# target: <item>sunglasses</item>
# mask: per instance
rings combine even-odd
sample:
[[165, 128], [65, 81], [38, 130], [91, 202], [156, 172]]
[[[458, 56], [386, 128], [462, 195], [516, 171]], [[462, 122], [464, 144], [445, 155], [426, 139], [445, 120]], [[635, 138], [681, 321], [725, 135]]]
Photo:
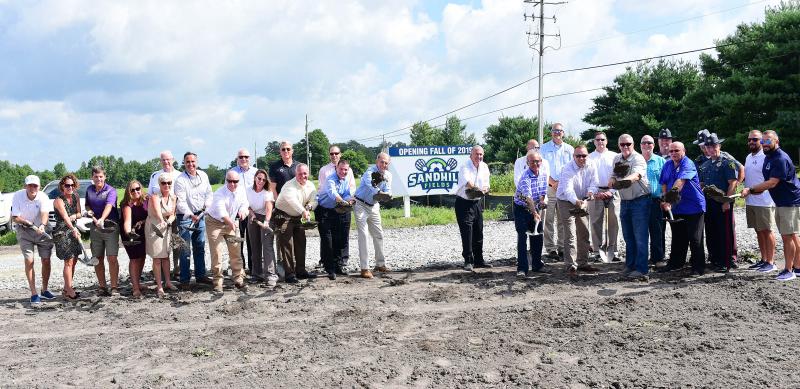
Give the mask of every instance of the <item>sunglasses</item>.
[[290, 148], [281, 148], [280, 151], [292, 151], [292, 149]]
[[266, 181], [266, 179], [262, 177], [259, 176], [255, 178], [255, 180], [260, 181]]
[[641, 144], [644, 145], [653, 145], [654, 143], [655, 142], [647, 141], [642, 141]]
[[136, 188], [131, 188], [130, 192], [132, 193], [135, 192], [139, 192], [141, 191], [141, 187], [134, 187]]
[[532, 160], [528, 162], [535, 164], [539, 164], [543, 161], [541, 160]]
[[619, 146], [622, 147], [628, 147], [632, 146], [632, 143], [619, 143]]
[[172, 185], [172, 182], [170, 181], [168, 182], [162, 182], [159, 184], [164, 185]]
[[748, 138], [748, 142], [760, 142], [761, 140], [761, 138]]
[[74, 184], [63, 184], [63, 187], [66, 188], [73, 188], [77, 186]]
[[681, 151], [678, 149], [670, 149], [669, 151], [668, 149], [669, 153], [677, 153]]
[[330, 156], [340, 155], [340, 152], [330, 152], [330, 154], [329, 152]]
[[760, 139], [760, 144], [764, 145], [768, 145], [772, 144], [772, 140], [770, 139], [762, 139], [761, 141]]
[[586, 158], [589, 156], [586, 154], [576, 154], [578, 155], [573, 155], [577, 158]]
[[596, 139], [593, 140], [600, 142], [598, 141], [607, 141], [607, 139], [603, 138], [598, 138]]
[[238, 159], [248, 159], [251, 157], [249, 156], [243, 155], [245, 156], [238, 156]]
[[233, 180], [227, 179], [229, 180], [225, 180], [229, 183], [231, 183], [238, 184], [239, 180]]

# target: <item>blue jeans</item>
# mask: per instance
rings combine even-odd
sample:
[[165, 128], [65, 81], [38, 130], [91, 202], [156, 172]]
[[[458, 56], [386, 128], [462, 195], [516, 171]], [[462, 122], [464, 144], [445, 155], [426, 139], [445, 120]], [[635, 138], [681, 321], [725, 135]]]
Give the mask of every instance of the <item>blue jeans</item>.
[[660, 202], [655, 200], [651, 199], [650, 204], [649, 227], [650, 247], [650, 259], [653, 263], [665, 260], [665, 222], [663, 219], [663, 212], [660, 206]]
[[[176, 215], [179, 221], [179, 233], [181, 237], [188, 242], [191, 241], [191, 253], [194, 259], [195, 280], [206, 276], [206, 267], [204, 259], [205, 257], [206, 230], [205, 219], [200, 219], [196, 227], [199, 231], [190, 231], [186, 229], [192, 222], [190, 216], [184, 219], [182, 215]], [[183, 250], [180, 255], [180, 283], [189, 283], [191, 276], [189, 258], [190, 252], [187, 250]]]
[[[514, 203], [513, 208], [515, 227], [517, 234], [517, 258], [518, 260], [517, 271], [528, 272], [527, 243], [530, 242], [531, 260], [532, 271], [539, 271], [544, 265], [541, 259], [541, 255], [543, 244], [543, 235], [529, 236], [526, 233], [530, 227], [532, 229], [535, 222], [532, 215], [523, 207]], [[542, 221], [538, 227], [539, 232], [543, 231], [544, 222]]]
[[620, 213], [623, 235], [626, 245], [626, 268], [636, 270], [643, 274], [647, 274], [649, 269], [648, 264], [648, 222], [651, 210], [650, 205], [651, 201], [649, 196], [645, 195], [632, 200], [622, 200]]

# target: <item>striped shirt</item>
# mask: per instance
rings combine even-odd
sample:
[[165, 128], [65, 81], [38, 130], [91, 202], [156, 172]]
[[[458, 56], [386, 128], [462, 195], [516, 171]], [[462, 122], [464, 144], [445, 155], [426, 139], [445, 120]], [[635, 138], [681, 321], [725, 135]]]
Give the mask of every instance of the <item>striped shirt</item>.
[[538, 203], [547, 193], [548, 183], [546, 174], [542, 174], [536, 175], [531, 169], [527, 169], [522, 175], [517, 185], [516, 195], [514, 199], [514, 203], [520, 206], [526, 206], [526, 204], [518, 198], [521, 195], [529, 198]]

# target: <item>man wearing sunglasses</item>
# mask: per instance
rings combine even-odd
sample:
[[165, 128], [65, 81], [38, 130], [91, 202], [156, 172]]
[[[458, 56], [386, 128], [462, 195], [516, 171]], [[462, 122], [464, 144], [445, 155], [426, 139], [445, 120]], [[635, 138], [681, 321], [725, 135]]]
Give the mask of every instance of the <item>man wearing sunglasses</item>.
[[654, 140], [650, 135], [646, 135], [641, 138], [640, 144], [642, 155], [647, 164], [647, 177], [650, 184], [650, 209], [648, 223], [650, 246], [650, 261], [657, 269], [666, 266], [665, 257], [665, 234], [666, 222], [664, 219], [664, 214], [661, 208], [662, 189], [659, 183], [661, 172], [666, 160], [654, 152]]
[[[758, 242], [761, 258], [757, 263], [749, 267], [749, 269], [765, 273], [769, 273], [778, 269], [774, 262], [776, 241], [771, 229], [774, 219], [775, 205], [768, 191], [757, 194], [751, 194], [745, 198], [746, 217], [747, 227], [755, 230]], [[763, 171], [764, 161], [766, 156], [761, 144], [762, 136], [761, 131], [753, 130], [748, 133], [748, 149], [750, 153], [746, 156], [744, 185], [751, 188], [765, 181]]]
[[[336, 218], [336, 222], [332, 229], [332, 233], [338, 234], [335, 240], [342, 242], [341, 252], [335, 255], [339, 260], [336, 269], [338, 275], [347, 275], [344, 271], [349, 260], [349, 235], [352, 213], [348, 212]], [[330, 163], [320, 168], [318, 175], [319, 186], [318, 191], [318, 201], [321, 201], [320, 197], [324, 194], [329, 192], [329, 182], [337, 173], [338, 164], [341, 159], [341, 150], [339, 146], [332, 144], [329, 148], [329, 157]], [[348, 163], [346, 171], [346, 176], [342, 179], [348, 187], [350, 194], [354, 194], [356, 189], [356, 184], [353, 172]], [[324, 207], [317, 207], [315, 210], [315, 220], [320, 221], [323, 219]], [[322, 256], [324, 255], [320, 249], [320, 265], [324, 265]]]
[[762, 173], [766, 181], [752, 187], [746, 188], [742, 192], [742, 196], [747, 197], [751, 194], [759, 194], [767, 189], [776, 206], [775, 219], [784, 247], [785, 267], [775, 279], [782, 281], [794, 280], [800, 273], [800, 181], [797, 177], [793, 163], [789, 155], [780, 148], [778, 135], [775, 131], [766, 130], [761, 141], [765, 155]]
[[221, 258], [225, 254], [224, 250], [227, 249], [229, 258], [229, 264], [235, 287], [239, 289], [245, 288], [244, 275], [241, 252], [238, 246], [242, 244], [234, 241], [231, 236], [236, 237], [239, 224], [234, 220], [238, 217], [241, 221], [245, 219], [249, 212], [249, 205], [245, 191], [239, 190], [240, 178], [237, 172], [230, 170], [226, 173], [226, 181], [224, 185], [215, 191], [207, 213], [206, 222], [206, 232], [211, 252], [211, 263], [214, 293], [223, 293], [223, 278]]
[[[596, 256], [600, 258], [605, 262], [619, 261], [617, 248], [619, 229], [619, 211], [620, 199], [617, 190], [607, 186], [614, 166], [614, 159], [618, 154], [608, 149], [607, 144], [608, 138], [604, 132], [599, 131], [594, 134], [595, 150], [589, 154], [588, 160], [595, 165], [598, 175], [598, 191], [595, 195], [595, 201], [589, 203], [588, 208], [590, 224], [592, 248]], [[606, 217], [606, 209], [608, 212]]]
[[564, 264], [570, 277], [578, 276], [578, 271], [587, 272], [594, 272], [598, 270], [588, 264], [589, 240], [588, 215], [585, 211], [588, 201], [592, 200], [598, 185], [597, 171], [593, 164], [587, 161], [588, 153], [587, 147], [582, 145], [575, 148], [573, 154], [573, 160], [564, 166], [559, 177], [558, 188], [556, 193], [558, 210], [558, 223], [564, 230], [562, 250], [564, 254]]
[[[191, 278], [191, 265], [189, 260], [190, 254], [193, 258], [195, 279], [197, 283], [211, 284], [211, 279], [206, 276], [205, 254], [206, 232], [205, 218], [200, 214], [210, 207], [213, 195], [212, 190], [207, 174], [198, 168], [197, 155], [192, 152], [185, 152], [183, 159], [184, 170], [174, 182], [174, 191], [177, 198], [177, 218], [181, 238], [191, 243], [191, 248], [184, 249], [180, 254], [180, 282], [182, 288], [187, 288]], [[187, 229], [191, 225], [195, 231]]]
[[293, 149], [291, 144], [287, 141], [282, 141], [279, 146], [279, 150], [281, 159], [270, 164], [268, 169], [269, 179], [269, 188], [273, 193], [274, 198], [277, 198], [280, 193], [282, 188], [287, 182], [295, 177], [297, 167], [299, 163], [293, 159]]
[[[231, 170], [238, 173], [241, 181], [237, 188], [244, 193], [246, 193], [246, 188], [252, 188], [257, 170], [255, 167], [251, 167], [250, 154], [246, 148], [238, 149], [236, 160], [237, 166], [233, 167]], [[245, 218], [239, 221], [239, 235], [245, 240], [247, 249], [247, 260], [245, 263], [247, 269], [252, 269], [252, 258], [250, 240], [248, 234], [248, 222]], [[244, 258], [244, 249], [245, 245], [241, 245], [240, 248], [242, 257]]]
[[[619, 148], [621, 152], [613, 159], [614, 166], [627, 166], [627, 172], [610, 178], [608, 182], [609, 187], [619, 187], [618, 192], [621, 200], [620, 209], [620, 218], [624, 239], [626, 243], [626, 273], [629, 278], [636, 279], [646, 279], [649, 270], [648, 259], [648, 248], [650, 204], [650, 185], [647, 175], [647, 164], [643, 156], [635, 151], [632, 136], [628, 134], [622, 134], [618, 139]], [[617, 185], [623, 181], [631, 183], [626, 186]]]
[[[12, 201], [12, 218], [17, 227], [16, 232], [25, 263], [25, 273], [31, 294], [30, 302], [33, 307], [41, 304], [41, 298], [54, 299], [55, 297], [48, 289], [51, 267], [51, 255], [54, 242], [46, 237], [46, 230], [48, 223], [48, 217], [52, 202], [48, 201], [47, 195], [39, 190], [40, 186], [40, 180], [38, 176], [30, 175], [24, 179], [25, 188], [14, 193]], [[41, 297], [37, 291], [36, 286], [34, 264], [34, 247], [41, 259], [42, 289]]]

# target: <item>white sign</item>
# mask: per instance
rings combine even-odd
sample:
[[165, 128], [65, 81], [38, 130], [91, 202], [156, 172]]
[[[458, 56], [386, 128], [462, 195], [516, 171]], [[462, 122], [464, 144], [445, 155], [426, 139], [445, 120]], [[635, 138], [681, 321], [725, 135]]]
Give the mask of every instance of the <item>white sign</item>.
[[417, 196], [451, 194], [455, 194], [457, 187], [459, 172], [464, 163], [468, 162], [472, 146], [415, 146], [413, 147], [395, 147], [389, 148], [389, 154], [391, 158], [389, 169], [392, 175], [392, 194], [398, 196]]

